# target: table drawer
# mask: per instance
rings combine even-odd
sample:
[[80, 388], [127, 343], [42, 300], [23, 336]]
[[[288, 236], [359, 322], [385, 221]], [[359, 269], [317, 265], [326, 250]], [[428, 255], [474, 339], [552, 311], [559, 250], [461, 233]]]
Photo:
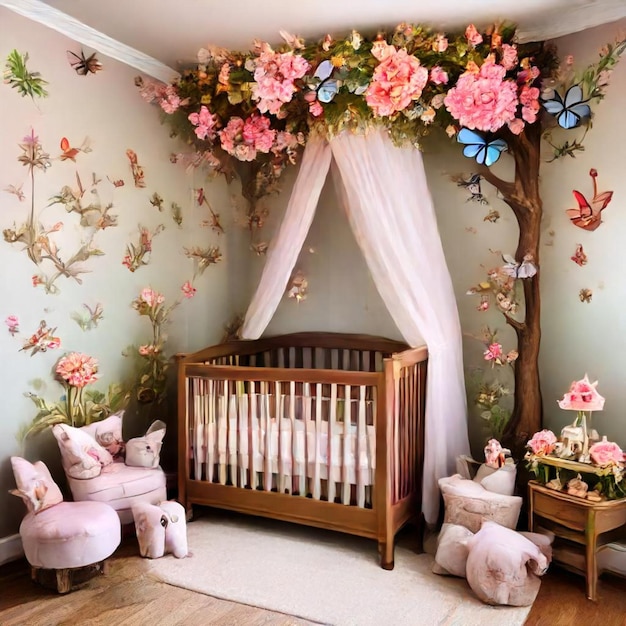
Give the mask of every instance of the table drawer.
[[533, 503], [534, 513], [539, 516], [543, 516], [569, 528], [581, 531], [585, 529], [587, 517], [587, 507], [561, 500], [540, 492], [534, 492]]

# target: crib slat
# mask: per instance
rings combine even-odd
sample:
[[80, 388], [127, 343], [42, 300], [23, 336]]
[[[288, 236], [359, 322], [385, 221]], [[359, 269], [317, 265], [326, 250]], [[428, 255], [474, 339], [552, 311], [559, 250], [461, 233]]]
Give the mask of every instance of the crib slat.
[[238, 469], [237, 486], [243, 488], [247, 486], [246, 476], [247, 468], [249, 465], [247, 433], [248, 435], [247, 420], [247, 404], [245, 407], [243, 401], [245, 397], [239, 390], [238, 387], [235, 387], [236, 392], [233, 396], [235, 401], [237, 422], [237, 449]]
[[365, 485], [368, 481], [366, 477], [366, 472], [368, 471], [367, 450], [367, 438], [365, 414], [366, 410], [365, 400], [366, 390], [365, 386], [361, 385], [359, 389], [359, 400], [357, 426], [357, 440], [355, 448], [355, 465], [357, 485], [357, 506], [361, 508], [365, 508]]
[[236, 398], [231, 385], [229, 385], [229, 381], [225, 381], [224, 398], [227, 405], [228, 427], [228, 449], [229, 477], [232, 484], [236, 486], [237, 482], [237, 418]]
[[273, 453], [272, 438], [272, 429], [270, 417], [269, 396], [265, 382], [261, 386], [261, 393], [259, 397], [261, 421], [261, 425], [263, 436], [263, 486], [266, 491], [271, 491], [272, 485], [272, 459]]
[[336, 495], [336, 483], [335, 468], [339, 465], [338, 458], [340, 451], [337, 447], [336, 451], [333, 444], [334, 440], [334, 434], [336, 429], [337, 405], [337, 384], [332, 382], [330, 392], [330, 401], [328, 425], [328, 478], [327, 485], [329, 502], [334, 502]]
[[342, 487], [341, 500], [344, 505], [350, 505], [350, 494], [351, 490], [350, 485], [350, 470], [349, 463], [352, 458], [351, 449], [351, 385], [344, 385], [344, 400], [343, 423], [343, 444], [342, 467]]
[[321, 453], [322, 423], [322, 404], [323, 400], [322, 393], [322, 387], [321, 383], [316, 383], [316, 400], [315, 423], [315, 443], [314, 454], [315, 458], [314, 462], [313, 483], [313, 498], [317, 500], [321, 499], [321, 477], [320, 473]]
[[202, 403], [203, 419], [206, 425], [205, 430], [206, 448], [205, 452], [206, 456], [206, 472], [208, 482], [214, 482], [215, 451], [216, 447], [216, 430], [217, 426], [214, 415], [212, 398], [215, 392], [214, 380], [201, 380], [202, 388]]
[[218, 447], [219, 483], [225, 486], [227, 475], [227, 446], [228, 424], [226, 406], [226, 398], [216, 388], [214, 396], [214, 402], [217, 418], [217, 443]]

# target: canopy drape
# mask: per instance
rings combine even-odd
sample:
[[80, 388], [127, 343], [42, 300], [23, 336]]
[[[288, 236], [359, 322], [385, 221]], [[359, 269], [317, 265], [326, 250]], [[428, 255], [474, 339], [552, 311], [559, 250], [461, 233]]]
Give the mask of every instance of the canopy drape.
[[259, 285], [248, 310], [242, 330], [242, 338], [259, 338], [271, 319], [283, 295], [312, 221], [319, 197], [333, 159], [340, 176], [337, 182], [350, 224], [378, 291], [404, 339], [410, 346], [427, 345], [429, 352], [427, 383], [423, 496], [423, 512], [427, 523], [434, 524], [437, 520], [439, 505], [438, 478], [454, 473], [457, 455], [469, 453], [466, 400], [462, 356], [462, 340], [456, 302], [439, 235], [433, 204], [427, 184], [421, 153], [415, 147], [396, 147], [382, 128], [364, 135], [343, 133], [329, 141], [311, 137], [305, 149], [301, 166], [283, 221], [269, 248], [267, 260]]

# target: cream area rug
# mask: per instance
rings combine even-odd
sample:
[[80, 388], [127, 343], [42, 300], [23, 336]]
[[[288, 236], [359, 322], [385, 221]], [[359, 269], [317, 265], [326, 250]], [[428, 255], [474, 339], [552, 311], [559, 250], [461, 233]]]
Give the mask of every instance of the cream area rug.
[[376, 541], [294, 524], [209, 510], [203, 517], [189, 523], [187, 527], [190, 556], [179, 560], [170, 555], [154, 560], [145, 560], [150, 571], [158, 579], [169, 584], [220, 598], [284, 613], [323, 624], [342, 626], [516, 626], [523, 624], [531, 607], [494, 607], [484, 604], [476, 598], [464, 579], [439, 576], [431, 572], [432, 554], [415, 554], [412, 529], [404, 530], [395, 551], [395, 569], [389, 572], [379, 566]]

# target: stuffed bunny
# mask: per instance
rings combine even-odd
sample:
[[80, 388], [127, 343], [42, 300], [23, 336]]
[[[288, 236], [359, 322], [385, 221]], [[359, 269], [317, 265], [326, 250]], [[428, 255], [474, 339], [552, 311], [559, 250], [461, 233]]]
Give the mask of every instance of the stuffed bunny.
[[132, 510], [141, 556], [149, 558], [159, 558], [167, 553], [171, 553], [177, 558], [184, 558], [188, 551], [187, 543], [185, 510], [182, 505], [174, 501], [164, 501], [156, 505], [145, 503], [137, 503], [133, 505]]
[[156, 420], [150, 427], [144, 436], [131, 439], [126, 443], [126, 451], [125, 464], [129, 466], [149, 468], [154, 468], [159, 467], [161, 446], [166, 430], [166, 424], [160, 420]]

